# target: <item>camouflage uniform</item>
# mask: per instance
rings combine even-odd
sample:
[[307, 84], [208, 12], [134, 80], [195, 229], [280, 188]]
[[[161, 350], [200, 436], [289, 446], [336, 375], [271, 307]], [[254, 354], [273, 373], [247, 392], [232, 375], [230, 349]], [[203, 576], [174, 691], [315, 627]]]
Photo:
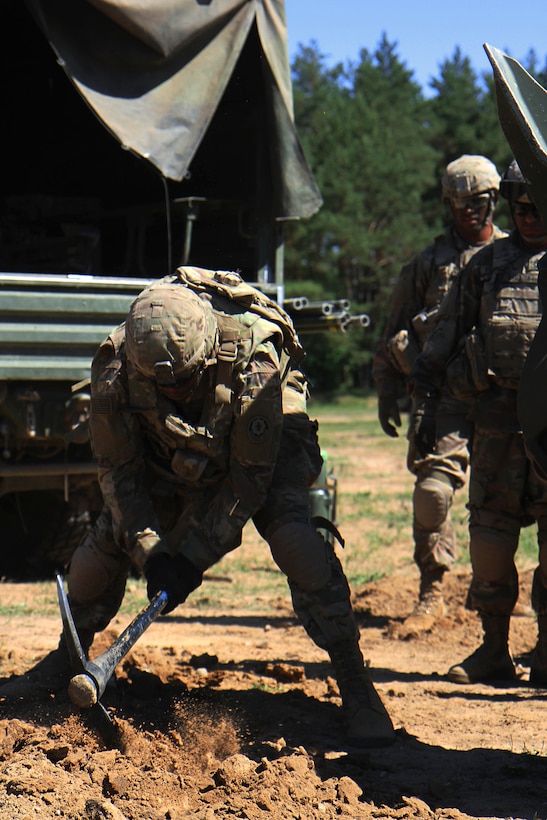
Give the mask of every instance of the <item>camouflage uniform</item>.
[[[92, 366], [92, 402], [90, 423], [94, 453], [99, 462], [99, 479], [106, 506], [103, 517], [108, 519], [104, 532], [112, 526], [113, 539], [107, 539], [124, 564], [129, 559], [141, 572], [153, 551], [167, 547], [172, 552], [182, 552], [202, 573], [240, 544], [243, 525], [252, 517], [261, 533], [271, 540], [275, 559], [281, 564], [289, 563], [289, 577], [295, 588], [321, 588], [329, 581], [335, 561], [323, 538], [309, 526], [308, 488], [322, 468], [317, 438], [317, 425], [306, 414], [306, 384], [300, 372], [289, 368], [279, 327], [249, 311], [228, 315], [226, 301], [214, 295], [211, 303], [219, 321], [221, 352], [226, 337], [235, 343], [237, 358], [231, 364], [228, 384], [219, 383], [220, 367], [208, 368], [198, 390], [182, 408], [163, 395], [154, 382], [143, 376], [126, 356], [124, 326], [112, 333], [99, 349]], [[309, 564], [282, 551], [274, 534], [287, 525], [305, 528], [306, 538], [299, 555], [308, 553]], [[74, 594], [76, 557], [68, 580], [75, 601], [89, 595], [93, 586], [86, 576], [83, 589]], [[87, 540], [92, 543], [103, 530], [103, 520]], [[109, 618], [116, 612], [118, 592], [110, 607]], [[355, 625], [348, 615], [349, 636], [355, 635]], [[350, 612], [348, 595], [342, 593]], [[320, 632], [314, 637], [324, 645]]]
[[[440, 303], [451, 288], [458, 273], [481, 248], [506, 234], [494, 225], [491, 239], [473, 246], [464, 240], [450, 227], [402, 269], [391, 298], [391, 313], [373, 362], [373, 374], [380, 400], [401, 395], [405, 390], [412, 365], [434, 325]], [[423, 458], [410, 440], [407, 458], [408, 469], [416, 475], [413, 532], [415, 544], [414, 558], [421, 571], [428, 572], [450, 570], [455, 561], [457, 544], [450, 516], [452, 490], [463, 487], [468, 461], [468, 441], [472, 429], [466, 418], [468, 409], [467, 404], [446, 394], [438, 417], [436, 452]], [[439, 492], [438, 517], [434, 521], [428, 516], [421, 521], [419, 495], [428, 490], [432, 477], [448, 486], [449, 501]], [[455, 418], [459, 423], [459, 428], [454, 427]]]
[[[439, 310], [438, 321], [412, 371], [415, 419], [435, 411], [445, 380], [457, 397], [473, 401], [472, 419], [474, 431], [470, 468], [469, 498], [470, 520], [469, 525], [470, 551], [473, 574], [466, 606], [477, 611], [490, 624], [500, 618], [507, 623], [518, 596], [518, 578], [514, 558], [521, 528], [537, 521], [540, 554], [547, 552], [547, 488], [539, 479], [525, 449], [517, 414], [517, 392], [521, 370], [542, 314], [538, 288], [538, 264], [546, 251], [534, 252], [524, 247], [517, 232], [513, 231], [509, 237], [499, 240], [473, 257]], [[504, 671], [511, 671], [507, 662]]]
[[[198, 586], [202, 573], [241, 543], [242, 529], [250, 518], [268, 543], [275, 562], [287, 576], [295, 610], [314, 643], [328, 651], [335, 666], [344, 706], [351, 718], [365, 704], [354, 731], [355, 740], [370, 744], [392, 742], [393, 728], [362, 661], [348, 583], [332, 546], [311, 526], [309, 488], [320, 471], [322, 462], [317, 437], [317, 423], [309, 419], [306, 408], [307, 389], [303, 374], [292, 365], [287, 349], [287, 337], [280, 325], [207, 286], [194, 288], [214, 315], [218, 336], [198, 387], [184, 403], [174, 402], [136, 365], [128, 334], [130, 317], [100, 346], [92, 366], [90, 429], [105, 505], [99, 520], [74, 554], [68, 577], [69, 596], [76, 626], [87, 633], [103, 630], [119, 608], [131, 563], [146, 574], [150, 559], [161, 553], [182, 557], [199, 575]], [[185, 268], [153, 285], [138, 298], [153, 316], [167, 310], [171, 293], [190, 288], [204, 276], [215, 276], [227, 290], [232, 286], [253, 291], [235, 274]], [[140, 321], [134, 307], [131, 327]]]

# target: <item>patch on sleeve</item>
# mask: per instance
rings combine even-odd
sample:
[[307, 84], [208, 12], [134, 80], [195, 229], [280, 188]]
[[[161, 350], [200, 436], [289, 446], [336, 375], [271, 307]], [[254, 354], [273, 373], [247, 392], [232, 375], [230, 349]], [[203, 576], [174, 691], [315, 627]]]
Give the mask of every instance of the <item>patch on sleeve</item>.
[[269, 434], [270, 424], [267, 418], [261, 415], [257, 415], [250, 420], [247, 427], [249, 438], [255, 443], [262, 441]]
[[274, 432], [275, 426], [274, 403], [266, 400], [247, 399], [243, 402], [241, 415], [236, 424], [232, 443], [234, 456], [242, 465], [267, 465], [271, 464], [274, 442]]

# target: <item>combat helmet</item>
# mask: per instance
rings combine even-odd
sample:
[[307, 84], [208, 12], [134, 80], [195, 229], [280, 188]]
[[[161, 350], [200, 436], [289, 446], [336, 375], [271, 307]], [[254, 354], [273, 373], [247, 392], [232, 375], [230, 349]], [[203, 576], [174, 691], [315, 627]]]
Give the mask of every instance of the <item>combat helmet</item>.
[[143, 376], [153, 380], [162, 388], [173, 388], [197, 379], [212, 360], [215, 351], [218, 332], [217, 322], [210, 304], [184, 285], [170, 279], [157, 282], [142, 291], [132, 304], [125, 322], [125, 345], [127, 358]]
[[447, 165], [442, 178], [442, 197], [443, 201], [476, 195], [488, 192], [499, 192], [500, 176], [493, 162], [484, 156], [464, 154]]
[[503, 174], [500, 185], [500, 195], [504, 198], [511, 204], [524, 195], [529, 195], [526, 180], [516, 160], [514, 159]]

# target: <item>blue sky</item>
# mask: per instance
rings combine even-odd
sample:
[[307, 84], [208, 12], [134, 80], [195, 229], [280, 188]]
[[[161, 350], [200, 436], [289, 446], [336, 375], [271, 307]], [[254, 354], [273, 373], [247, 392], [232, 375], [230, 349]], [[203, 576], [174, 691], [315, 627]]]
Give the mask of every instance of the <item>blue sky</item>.
[[521, 0], [517, 2], [506, 0], [461, 0], [451, 3], [440, 0], [285, 0], [290, 58], [294, 57], [299, 44], [308, 45], [314, 39], [330, 64], [350, 60], [357, 61], [362, 47], [374, 52], [384, 31], [389, 41], [397, 43], [397, 53], [427, 95], [430, 77], [439, 77], [439, 65], [444, 59], [452, 57], [456, 46], [468, 57], [477, 73], [492, 70], [482, 44], [486, 42], [522, 62], [532, 47], [537, 52], [540, 68], [544, 65], [547, 52], [547, 3], [543, 0]]

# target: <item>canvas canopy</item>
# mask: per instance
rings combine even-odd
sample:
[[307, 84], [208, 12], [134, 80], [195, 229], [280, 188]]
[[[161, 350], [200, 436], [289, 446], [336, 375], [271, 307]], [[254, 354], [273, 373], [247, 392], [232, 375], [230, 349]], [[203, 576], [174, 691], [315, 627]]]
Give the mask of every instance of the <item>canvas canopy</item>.
[[307, 217], [316, 212], [323, 202], [301, 147], [295, 127], [283, 0], [27, 0], [27, 5], [55, 51], [64, 70], [96, 115], [123, 146], [152, 163], [166, 178], [182, 181], [212, 120], [252, 30], [257, 32], [260, 46], [258, 63], [250, 69], [260, 73], [263, 98], [266, 102], [269, 159], [276, 184], [272, 189], [276, 217]]

